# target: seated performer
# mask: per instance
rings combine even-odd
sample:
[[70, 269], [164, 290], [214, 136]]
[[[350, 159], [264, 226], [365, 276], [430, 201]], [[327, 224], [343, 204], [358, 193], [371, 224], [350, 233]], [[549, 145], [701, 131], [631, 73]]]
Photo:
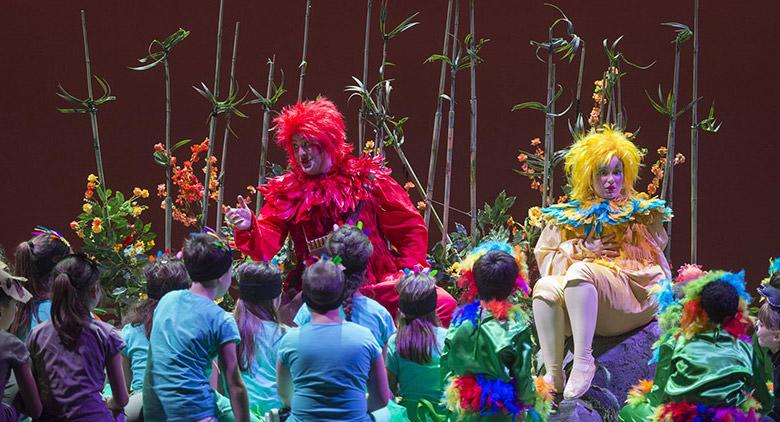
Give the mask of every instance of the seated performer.
[[751, 323], [748, 308], [750, 297], [745, 290], [744, 273], [733, 274], [723, 271], [711, 271], [679, 286], [676, 282], [673, 291], [682, 293], [683, 299], [659, 300], [664, 310], [658, 317], [665, 329], [660, 341], [657, 367], [653, 382], [642, 382], [629, 393], [628, 405], [620, 411], [621, 422], [635, 422], [653, 420], [664, 422], [689, 421], [759, 421], [761, 409], [769, 409], [770, 398], [766, 382], [761, 350], [753, 345], [749, 334]]
[[[552, 383], [559, 392], [563, 389], [565, 400], [580, 397], [589, 389], [596, 369], [592, 348], [594, 334], [609, 336], [622, 334], [648, 323], [656, 310], [648, 290], [659, 281], [670, 276], [669, 266], [663, 254], [667, 238], [661, 223], [671, 218], [671, 212], [660, 199], [650, 199], [634, 190], [641, 161], [640, 150], [619, 131], [606, 127], [593, 131], [573, 145], [565, 158], [565, 169], [572, 188], [570, 202], [550, 206], [541, 211], [546, 224], [534, 251], [542, 278], [535, 285], [533, 291], [533, 311], [548, 382]], [[565, 390], [562, 363], [564, 356], [564, 339], [570, 331], [573, 337], [574, 365]]]
[[[369, 262], [365, 284], [360, 292], [385, 306], [392, 316], [396, 313], [398, 300], [397, 280], [386, 280], [387, 276], [395, 274], [401, 269], [420, 264], [426, 266], [428, 234], [422, 218], [403, 189], [390, 175], [390, 170], [382, 165], [382, 157], [356, 157], [351, 154], [352, 145], [346, 143], [344, 121], [334, 104], [326, 99], [298, 103], [285, 108], [276, 120], [276, 141], [287, 153], [290, 171], [282, 176], [271, 179], [259, 189], [267, 202], [256, 218], [239, 196], [239, 207], [228, 210], [225, 220], [235, 228], [235, 240], [238, 248], [256, 260], [270, 260], [281, 248], [288, 234], [292, 240], [298, 265], [287, 278], [287, 287], [300, 292], [300, 278], [304, 263], [312, 257], [322, 255], [326, 239], [335, 224], [362, 222], [373, 247], [373, 254]], [[442, 289], [437, 289], [438, 301], [437, 311], [443, 322], [448, 324], [457, 302]]]

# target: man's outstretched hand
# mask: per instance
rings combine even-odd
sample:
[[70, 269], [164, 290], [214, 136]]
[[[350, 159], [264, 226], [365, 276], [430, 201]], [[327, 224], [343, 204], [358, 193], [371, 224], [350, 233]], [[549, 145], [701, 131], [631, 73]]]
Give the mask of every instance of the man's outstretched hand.
[[253, 215], [252, 212], [246, 204], [244, 198], [239, 195], [237, 199], [238, 204], [236, 208], [229, 207], [229, 208], [225, 215], [226, 223], [238, 230], [248, 230], [251, 228]]

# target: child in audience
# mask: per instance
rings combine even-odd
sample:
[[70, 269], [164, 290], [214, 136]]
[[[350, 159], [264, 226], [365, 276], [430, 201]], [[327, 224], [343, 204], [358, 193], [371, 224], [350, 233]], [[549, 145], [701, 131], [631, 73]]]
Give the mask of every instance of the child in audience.
[[[413, 271], [407, 269], [398, 284], [399, 296], [398, 331], [390, 338], [387, 353], [387, 369], [389, 385], [394, 394], [401, 398], [400, 402], [406, 409], [410, 420], [414, 422], [421, 420], [418, 416], [417, 407], [421, 399], [427, 400], [434, 405], [439, 402], [442, 395], [442, 382], [439, 364], [439, 360], [447, 330], [442, 328], [436, 312], [437, 299], [435, 273], [417, 266]], [[436, 407], [437, 412], [443, 412], [444, 409]]]
[[154, 312], [161, 298], [170, 291], [188, 289], [190, 285], [190, 280], [182, 260], [168, 255], [160, 255], [143, 269], [146, 282], [147, 298], [132, 307], [124, 319], [124, 325], [121, 332], [126, 345], [122, 350], [126, 378], [129, 382], [131, 394], [125, 413], [128, 422], [139, 420], [142, 409], [142, 396], [144, 377]]
[[[121, 350], [125, 345], [120, 334], [113, 326], [91, 318], [91, 312], [98, 303], [101, 297], [98, 266], [84, 255], [67, 255], [52, 269], [52, 294], [51, 319], [36, 326], [26, 340], [33, 364], [33, 370], [43, 403], [43, 412], [38, 421], [113, 421], [123, 410], [129, 400], [122, 368]], [[106, 404], [101, 395], [107, 374], [113, 395]]]
[[368, 412], [385, 407], [391, 398], [387, 383], [387, 377], [381, 347], [368, 329], [351, 322], [343, 320], [339, 311], [345, 291], [343, 267], [329, 260], [323, 259], [307, 267], [303, 275], [303, 298], [311, 314], [311, 322], [288, 332], [282, 340], [277, 365], [277, 377], [279, 397], [284, 406], [292, 407], [289, 422], [334, 420], [343, 421], [371, 421]]
[[[144, 421], [231, 421], [244, 422], [250, 420], [247, 393], [239, 369], [236, 349], [240, 336], [234, 319], [213, 301], [226, 294], [231, 282], [232, 252], [228, 244], [213, 232], [192, 234], [185, 242], [183, 250], [183, 261], [192, 282], [190, 289], [170, 292], [161, 298], [154, 313], [143, 394]], [[220, 370], [225, 378], [230, 400], [215, 392], [209, 383], [212, 361], [218, 356]]]
[[20, 338], [24, 340], [35, 326], [46, 320], [50, 319], [51, 307], [51, 284], [50, 273], [59, 260], [72, 251], [67, 240], [55, 231], [39, 226], [33, 232], [33, 237], [17, 246], [15, 254], [15, 274], [27, 279], [27, 286], [33, 298], [23, 305], [19, 311], [11, 330]]
[[248, 391], [250, 411], [255, 417], [262, 418], [270, 409], [282, 407], [277, 393], [276, 380], [276, 364], [278, 351], [281, 340], [285, 333], [285, 327], [279, 323], [278, 310], [281, 301], [282, 283], [282, 272], [278, 264], [265, 262], [248, 262], [237, 267], [237, 276], [239, 283], [239, 299], [236, 303], [234, 315], [241, 338], [238, 348], [238, 357], [241, 374]]
[[478, 299], [457, 309], [449, 328], [440, 360], [441, 371], [447, 383], [445, 394], [448, 409], [460, 420], [488, 420], [492, 421], [545, 420], [551, 398], [550, 387], [545, 385], [541, 377], [534, 379], [532, 375], [532, 329], [528, 319], [520, 308], [509, 299], [517, 289], [529, 290], [519, 270], [524, 260], [520, 251], [503, 242], [488, 242], [475, 248], [462, 263], [459, 284], [467, 288], [466, 298], [475, 297]]
[[780, 421], [780, 257], [770, 260], [769, 276], [757, 290], [765, 300], [758, 313], [757, 334], [759, 344], [768, 350], [773, 367], [772, 381], [774, 388], [774, 401], [771, 409], [764, 409], [765, 413], [775, 421]]
[[21, 403], [19, 408], [0, 403], [0, 421], [17, 421], [22, 414], [35, 418], [40, 416], [42, 407], [36, 384], [31, 370], [29, 353], [22, 341], [8, 331], [16, 315], [17, 302], [23, 304], [31, 300], [31, 294], [21, 286], [20, 282], [26, 281], [26, 279], [9, 274], [5, 262], [0, 261], [0, 390], [3, 390], [13, 370], [19, 385]]
[[[341, 317], [369, 329], [385, 351], [390, 336], [396, 331], [392, 316], [383, 306], [376, 301], [361, 294], [359, 288], [366, 282], [366, 271], [369, 259], [373, 252], [373, 247], [367, 235], [358, 226], [350, 225], [343, 225], [334, 231], [328, 238], [326, 242], [326, 252], [329, 257], [340, 257], [345, 270], [345, 287], [342, 305], [339, 310]], [[310, 322], [312, 318], [309, 308], [304, 304], [300, 309], [294, 319], [295, 325], [302, 326]]]
[[679, 324], [667, 327], [673, 341], [667, 343], [670, 347], [661, 347], [654, 381], [635, 387], [629, 394], [628, 405], [622, 409], [619, 416], [621, 421], [645, 421], [650, 419], [665, 422], [702, 420], [733, 421], [759, 421], [761, 408], [768, 409], [770, 401], [759, 353], [752, 344], [749, 332], [751, 323], [748, 308], [750, 296], [745, 290], [744, 272], [735, 274], [723, 271], [711, 271], [682, 285], [682, 299], [664, 308], [659, 320], [677, 320]]

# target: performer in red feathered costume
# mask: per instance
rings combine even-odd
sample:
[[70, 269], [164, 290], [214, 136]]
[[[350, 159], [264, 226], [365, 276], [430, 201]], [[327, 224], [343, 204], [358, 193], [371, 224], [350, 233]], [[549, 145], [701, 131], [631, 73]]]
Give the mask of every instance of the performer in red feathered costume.
[[[332, 232], [333, 226], [361, 221], [373, 246], [373, 254], [368, 266], [367, 281], [360, 291], [366, 296], [375, 299], [395, 315], [399, 298], [394, 275], [400, 270], [419, 264], [426, 266], [427, 229], [422, 218], [403, 189], [390, 175], [391, 171], [382, 165], [382, 157], [356, 157], [351, 154], [352, 145], [346, 143], [343, 117], [331, 101], [323, 98], [286, 107], [276, 119], [276, 142], [286, 150], [291, 171], [279, 177], [273, 178], [259, 188], [266, 201], [257, 219], [239, 195], [239, 208], [231, 208], [226, 214], [227, 222], [235, 228], [235, 242], [238, 248], [256, 260], [269, 260], [279, 251], [288, 235], [292, 240], [298, 265], [288, 276], [288, 289], [300, 290], [300, 278], [305, 260], [322, 253], [325, 238]], [[439, 287], [437, 312], [444, 325], [448, 325], [457, 302]]]

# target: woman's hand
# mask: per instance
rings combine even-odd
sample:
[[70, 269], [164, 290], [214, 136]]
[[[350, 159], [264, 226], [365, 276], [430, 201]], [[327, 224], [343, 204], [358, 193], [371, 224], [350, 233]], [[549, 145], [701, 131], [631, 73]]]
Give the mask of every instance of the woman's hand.
[[595, 238], [593, 230], [588, 237], [584, 240], [583, 245], [584, 247], [597, 256], [616, 257], [620, 255], [619, 250], [620, 244], [612, 241], [615, 237], [615, 234], [611, 234], [601, 238]]
[[238, 208], [229, 208], [225, 215], [225, 219], [228, 224], [238, 230], [250, 230], [252, 223], [252, 213], [246, 204], [244, 198], [239, 195], [237, 199], [238, 201]]

